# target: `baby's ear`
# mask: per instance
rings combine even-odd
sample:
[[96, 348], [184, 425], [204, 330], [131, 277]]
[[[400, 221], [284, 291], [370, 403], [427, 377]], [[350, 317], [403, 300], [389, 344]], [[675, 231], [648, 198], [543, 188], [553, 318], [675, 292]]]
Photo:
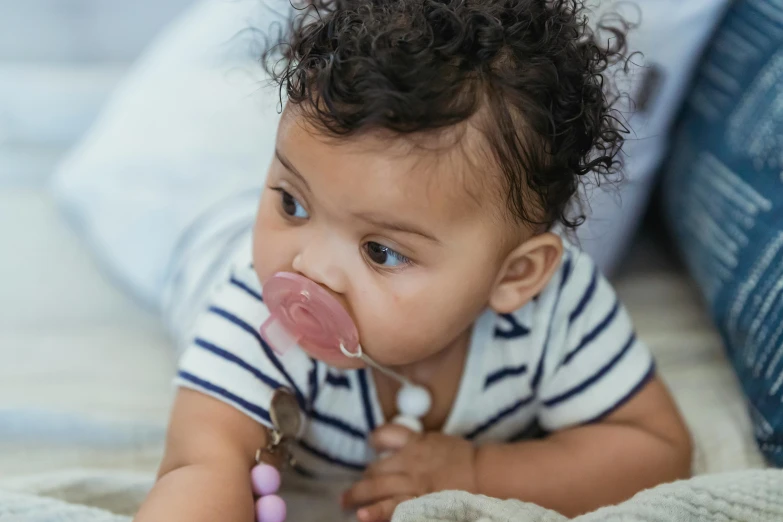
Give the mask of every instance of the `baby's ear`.
[[552, 233], [545, 233], [534, 237], [526, 241], [513, 250], [506, 259], [498, 275], [498, 279], [490, 297], [489, 306], [498, 313], [511, 313], [521, 308], [544, 289], [560, 265], [563, 249], [563, 245], [560, 237]]

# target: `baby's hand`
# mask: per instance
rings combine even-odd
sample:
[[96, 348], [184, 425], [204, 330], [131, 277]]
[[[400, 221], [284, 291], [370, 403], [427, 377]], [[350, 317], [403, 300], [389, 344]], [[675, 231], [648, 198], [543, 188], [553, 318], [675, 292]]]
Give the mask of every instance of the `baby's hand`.
[[472, 492], [476, 491], [474, 467], [476, 448], [464, 439], [435, 432], [423, 434], [417, 434], [401, 426], [390, 424], [377, 429], [372, 435], [371, 442], [378, 453], [391, 452], [390, 456], [381, 459], [368, 467], [363, 478], [343, 495], [343, 507], [348, 508], [359, 508], [357, 516], [361, 522], [382, 522], [390, 520], [396, 506], [402, 502], [429, 493], [446, 490], [462, 490]]

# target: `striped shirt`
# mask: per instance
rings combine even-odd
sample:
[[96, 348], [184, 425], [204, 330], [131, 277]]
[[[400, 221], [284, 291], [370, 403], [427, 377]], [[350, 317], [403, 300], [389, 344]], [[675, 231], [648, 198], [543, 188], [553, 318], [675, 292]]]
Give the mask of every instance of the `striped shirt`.
[[[498, 314], [487, 310], [475, 323], [461, 382], [443, 431], [481, 444], [517, 441], [539, 431], [550, 432], [601, 419], [629, 400], [654, 374], [654, 363], [648, 350], [635, 334], [629, 317], [613, 290], [588, 257], [572, 246], [566, 245], [560, 268], [548, 285], [535, 299], [513, 314]], [[271, 426], [269, 408], [273, 391], [284, 386], [294, 393], [303, 412], [304, 424], [301, 435], [292, 448], [301, 473], [318, 476], [355, 475], [376, 457], [368, 443], [369, 433], [385, 422], [370, 370], [336, 370], [296, 349], [279, 356], [260, 337], [259, 328], [268, 316], [261, 287], [248, 258], [238, 262], [229, 279], [216, 292], [207, 310], [197, 320], [194, 339], [182, 357], [176, 384], [202, 392], [234, 406], [265, 426]]]

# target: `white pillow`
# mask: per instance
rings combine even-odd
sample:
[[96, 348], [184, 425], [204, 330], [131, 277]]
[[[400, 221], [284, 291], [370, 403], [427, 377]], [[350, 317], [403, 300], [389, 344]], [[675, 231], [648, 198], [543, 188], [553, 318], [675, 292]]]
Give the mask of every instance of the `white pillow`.
[[[623, 150], [625, 165], [623, 182], [617, 187], [610, 185], [586, 190], [588, 220], [577, 232], [580, 247], [588, 252], [605, 273], [611, 273], [620, 261], [637, 229], [657, 180], [657, 173], [669, 149], [670, 131], [688, 90], [695, 66], [715, 27], [732, 0], [637, 0], [633, 2], [616, 2], [603, 0], [599, 11], [616, 8], [628, 21], [640, 23], [628, 35], [629, 53], [639, 52], [630, 61], [644, 67], [631, 67], [629, 74], [611, 74], [630, 97], [617, 106], [625, 115], [630, 131]], [[647, 106], [640, 106], [643, 91], [650, 88]]]
[[[145, 302], [158, 307], [170, 266], [189, 229], [200, 219], [245, 220], [255, 212], [255, 204], [272, 154], [278, 119], [278, 91], [269, 85], [258, 62], [260, 35], [248, 28], [266, 27], [281, 15], [257, 0], [204, 0], [197, 3], [150, 46], [118, 88], [88, 134], [53, 175], [53, 192], [69, 216], [73, 219], [109, 269]], [[222, 205], [238, 196], [241, 201]]]

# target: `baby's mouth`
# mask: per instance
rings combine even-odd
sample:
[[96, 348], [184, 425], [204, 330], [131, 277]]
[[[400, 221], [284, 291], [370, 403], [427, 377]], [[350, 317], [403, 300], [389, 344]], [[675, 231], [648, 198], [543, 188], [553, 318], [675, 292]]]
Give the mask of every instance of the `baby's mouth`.
[[303, 305], [297, 303], [291, 307], [290, 313], [293, 320], [304, 328], [309, 329], [315, 329], [320, 328], [320, 323], [310, 310]]
[[344, 349], [351, 351], [359, 347], [358, 332], [352, 318], [341, 304], [326, 290], [314, 282], [298, 274], [288, 273], [278, 273], [265, 283], [264, 293], [265, 300], [270, 311], [270, 317], [261, 328], [261, 335], [280, 353], [297, 344], [307, 351], [308, 345], [326, 357], [333, 350], [336, 355], [340, 355]]

